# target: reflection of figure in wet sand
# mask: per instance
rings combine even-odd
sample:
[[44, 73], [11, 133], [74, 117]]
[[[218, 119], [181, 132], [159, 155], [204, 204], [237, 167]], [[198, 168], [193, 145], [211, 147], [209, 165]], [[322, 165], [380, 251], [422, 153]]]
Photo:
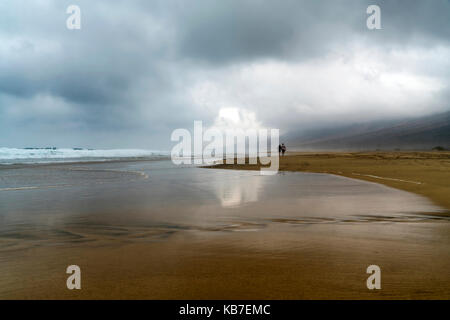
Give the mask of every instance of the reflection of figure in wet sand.
[[282, 143], [281, 148], [282, 155], [284, 156], [284, 155], [286, 151], [286, 147], [284, 143]]

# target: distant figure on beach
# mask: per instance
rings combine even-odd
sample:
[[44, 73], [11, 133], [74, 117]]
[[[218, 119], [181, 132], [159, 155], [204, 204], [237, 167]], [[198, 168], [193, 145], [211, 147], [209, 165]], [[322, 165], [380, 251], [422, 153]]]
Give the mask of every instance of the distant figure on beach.
[[278, 152], [279, 150], [279, 156], [280, 156], [282, 151], [282, 147], [279, 143]]
[[286, 151], [286, 147], [284, 143], [282, 143], [281, 148], [282, 155], [284, 156], [284, 155]]

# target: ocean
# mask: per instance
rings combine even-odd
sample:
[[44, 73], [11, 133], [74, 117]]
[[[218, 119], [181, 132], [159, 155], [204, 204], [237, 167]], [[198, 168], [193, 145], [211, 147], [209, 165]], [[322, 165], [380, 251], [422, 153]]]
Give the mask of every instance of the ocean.
[[12, 164], [35, 163], [43, 163], [78, 162], [103, 161], [125, 159], [152, 159], [161, 158], [169, 156], [169, 152], [167, 151], [136, 149], [96, 149], [74, 148], [58, 148], [54, 147], [36, 148], [8, 148], [2, 147], [0, 150], [0, 164]]

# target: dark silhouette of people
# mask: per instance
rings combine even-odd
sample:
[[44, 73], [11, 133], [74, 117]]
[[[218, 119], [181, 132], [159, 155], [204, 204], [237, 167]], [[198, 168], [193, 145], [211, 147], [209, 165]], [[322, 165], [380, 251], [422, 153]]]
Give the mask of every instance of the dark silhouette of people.
[[284, 143], [282, 143], [281, 148], [282, 155], [284, 156], [284, 155], [286, 151], [286, 147]]
[[279, 153], [279, 157], [280, 156], [282, 151], [282, 147], [279, 143], [278, 149]]

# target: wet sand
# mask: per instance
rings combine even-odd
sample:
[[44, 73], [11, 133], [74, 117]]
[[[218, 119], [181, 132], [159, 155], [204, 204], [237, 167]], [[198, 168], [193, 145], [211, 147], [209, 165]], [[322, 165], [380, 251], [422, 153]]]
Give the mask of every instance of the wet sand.
[[[437, 152], [395, 151], [373, 151], [371, 152], [288, 152], [285, 157], [280, 157], [280, 171], [328, 173], [383, 184], [395, 188], [419, 194], [427, 197], [439, 205], [445, 207], [450, 213], [450, 151]], [[235, 165], [218, 165], [213, 168], [251, 170], [259, 170], [260, 165]]]
[[[0, 298], [5, 299], [450, 299], [450, 222], [443, 209], [434, 205], [425, 198], [377, 184], [324, 174], [304, 173], [287, 173], [272, 177], [263, 177], [252, 171], [214, 170], [195, 168], [173, 168], [166, 162], [123, 163], [35, 167], [1, 171], [0, 187], [17, 189], [0, 192]], [[66, 287], [66, 267], [72, 264], [80, 265], [82, 273], [82, 289], [70, 291]], [[366, 267], [372, 264], [380, 265], [382, 273], [382, 290], [366, 289]], [[38, 189], [20, 189], [33, 186]]]
[[[345, 226], [339, 227], [323, 225], [307, 230], [291, 230], [275, 227], [260, 233], [208, 235], [184, 234], [175, 236], [169, 241], [150, 243], [134, 243], [117, 245], [38, 248], [20, 254], [20, 262], [2, 270], [2, 285], [9, 283], [9, 290], [2, 289], [2, 298], [35, 299], [446, 299], [450, 298], [449, 274], [450, 258], [448, 247], [448, 229], [438, 225], [424, 225], [359, 227], [360, 231], [375, 232], [370, 237], [364, 233], [354, 234], [355, 227]], [[76, 261], [82, 271], [82, 289], [78, 291], [65, 290], [65, 268]], [[371, 291], [366, 288], [366, 266], [377, 263], [382, 269], [382, 289]], [[438, 237], [424, 239], [423, 234], [427, 234], [431, 229], [443, 233]], [[398, 232], [399, 237], [391, 237]], [[403, 228], [410, 229], [406, 234]]]

